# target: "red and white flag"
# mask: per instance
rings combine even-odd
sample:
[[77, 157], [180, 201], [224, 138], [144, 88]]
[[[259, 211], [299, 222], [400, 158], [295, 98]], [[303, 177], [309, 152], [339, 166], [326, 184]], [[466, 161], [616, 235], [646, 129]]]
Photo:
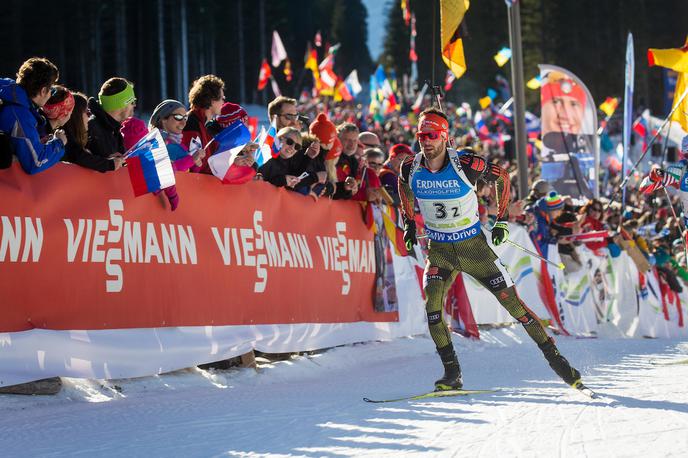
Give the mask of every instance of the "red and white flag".
[[259, 75], [259, 78], [257, 88], [259, 90], [263, 90], [267, 84], [272, 74], [270, 66], [265, 58], [261, 64]]

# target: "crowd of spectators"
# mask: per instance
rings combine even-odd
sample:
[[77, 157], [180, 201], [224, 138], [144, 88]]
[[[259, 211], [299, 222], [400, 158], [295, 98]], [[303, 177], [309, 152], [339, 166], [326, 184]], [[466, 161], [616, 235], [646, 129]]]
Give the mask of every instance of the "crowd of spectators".
[[[106, 174], [122, 167], [127, 149], [153, 128], [161, 130], [175, 173], [211, 173], [207, 160], [219, 146], [212, 139], [233, 122], [249, 123], [247, 111], [239, 105], [225, 100], [224, 81], [215, 75], [204, 75], [194, 81], [189, 91], [190, 107], [177, 100], [162, 100], [146, 123], [134, 117], [137, 99], [133, 82], [115, 76], [104, 82], [97, 96], [91, 98], [58, 84], [59, 69], [46, 58], [31, 58], [21, 65], [15, 79], [0, 79], [0, 166], [7, 167], [14, 156], [26, 173], [38, 174], [61, 160]], [[259, 168], [254, 162], [255, 144], [249, 143], [235, 159], [236, 183], [261, 180], [312, 198], [344, 199], [398, 205], [397, 180], [400, 165], [406, 157], [416, 154], [415, 135], [416, 115], [405, 100], [401, 110], [382, 115], [357, 104], [303, 96], [298, 99], [279, 96], [267, 105], [268, 118], [276, 128], [276, 140], [272, 158]], [[661, 193], [648, 197], [629, 186], [624, 207], [609, 198], [619, 189], [623, 176], [612, 168], [606, 169], [602, 198], [582, 201], [558, 194], [547, 181], [540, 179], [535, 146], [529, 144], [529, 179], [533, 186], [519, 197], [514, 191], [509, 209], [510, 222], [525, 226], [543, 256], [555, 245], [569, 272], [582, 268], [576, 249], [583, 245], [599, 254], [617, 254], [630, 241], [676, 291], [682, 288], [681, 280], [687, 281], [681, 222], [670, 210], [679, 206], [677, 196]], [[518, 188], [515, 158], [506, 134], [510, 132], [509, 120], [494, 109], [481, 110], [487, 133], [480, 135], [469, 106], [448, 104], [445, 108], [457, 148], [467, 146], [508, 170], [512, 178], [512, 189]], [[488, 226], [497, 209], [494, 191], [488, 183], [479, 183], [480, 220]], [[173, 211], [181, 200], [173, 187], [163, 190]], [[588, 239], [576, 235], [596, 233], [599, 237]]]

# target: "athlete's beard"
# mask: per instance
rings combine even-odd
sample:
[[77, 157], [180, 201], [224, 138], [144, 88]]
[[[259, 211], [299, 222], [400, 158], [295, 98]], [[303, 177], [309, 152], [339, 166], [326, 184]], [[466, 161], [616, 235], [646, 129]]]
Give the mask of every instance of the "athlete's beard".
[[440, 156], [446, 149], [446, 142], [442, 142], [436, 146], [432, 146], [429, 148], [425, 149], [421, 143], [421, 150], [426, 160], [430, 161]]

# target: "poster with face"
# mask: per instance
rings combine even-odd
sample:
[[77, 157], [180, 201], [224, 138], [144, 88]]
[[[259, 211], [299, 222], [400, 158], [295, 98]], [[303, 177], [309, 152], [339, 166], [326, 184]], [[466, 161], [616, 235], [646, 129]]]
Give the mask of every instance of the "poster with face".
[[543, 147], [541, 153], [542, 168], [541, 177], [547, 181], [561, 194], [579, 198], [583, 197], [592, 198], [597, 185], [596, 165], [598, 156], [596, 136], [597, 117], [595, 104], [585, 85], [572, 73], [562, 68], [550, 65], [540, 65], [542, 82], [541, 91], [541, 126]]

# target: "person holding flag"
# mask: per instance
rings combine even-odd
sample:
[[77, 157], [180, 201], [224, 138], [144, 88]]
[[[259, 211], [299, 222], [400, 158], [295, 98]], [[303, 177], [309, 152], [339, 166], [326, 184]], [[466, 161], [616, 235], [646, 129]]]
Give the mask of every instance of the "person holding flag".
[[447, 326], [442, 317], [442, 310], [447, 292], [459, 273], [464, 272], [472, 276], [493, 294], [503, 307], [522, 324], [529, 335], [538, 345], [552, 369], [568, 384], [579, 389], [583, 388], [580, 373], [561, 355], [552, 338], [548, 336], [539, 319], [520, 299], [508, 272], [487, 241], [480, 225], [476, 187], [479, 180], [496, 183], [498, 207], [497, 220], [491, 232], [492, 244], [497, 246], [506, 241], [509, 233], [506, 217], [510, 188], [509, 173], [499, 166], [489, 163], [469, 149], [457, 151], [448, 147], [449, 125], [447, 115], [435, 108], [428, 108], [420, 114], [417, 136], [422, 152], [406, 159], [402, 165], [398, 185], [405, 225], [404, 238], [407, 250], [412, 251], [416, 241], [416, 232], [414, 200], [417, 200], [429, 241], [429, 251], [423, 281], [429, 330], [445, 370], [444, 375], [434, 383], [437, 391], [461, 389], [463, 385], [461, 370]]
[[[653, 168], [648, 175], [641, 183], [639, 190], [646, 194], [650, 194], [655, 191], [670, 186], [678, 189], [679, 197], [683, 213], [683, 236], [684, 244], [688, 243], [688, 140], [688, 135], [683, 137], [680, 152], [680, 160], [667, 166], [666, 170], [659, 168]], [[668, 204], [671, 205], [670, 199]]]

